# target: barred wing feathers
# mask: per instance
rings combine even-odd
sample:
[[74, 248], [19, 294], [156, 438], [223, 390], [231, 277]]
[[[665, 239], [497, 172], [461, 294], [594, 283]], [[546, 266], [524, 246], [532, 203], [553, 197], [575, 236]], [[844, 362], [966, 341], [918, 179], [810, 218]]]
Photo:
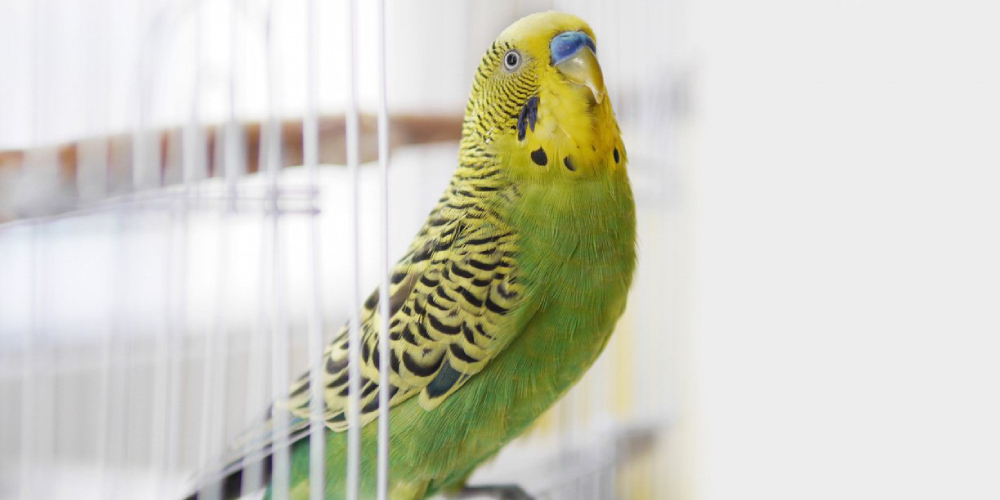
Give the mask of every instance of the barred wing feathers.
[[[490, 362], [518, 333], [506, 319], [523, 297], [523, 291], [514, 274], [516, 236], [507, 227], [495, 211], [476, 202], [474, 188], [460, 189], [454, 186], [434, 211], [406, 255], [393, 269], [390, 278], [390, 337], [392, 341], [390, 385], [390, 407], [417, 395], [422, 409], [432, 410]], [[377, 380], [380, 360], [378, 343], [379, 331], [378, 290], [365, 302], [361, 317], [361, 426], [377, 418], [381, 385]], [[330, 429], [341, 432], [347, 428], [348, 382], [348, 331], [344, 326], [326, 350], [324, 360], [325, 422]], [[290, 399], [283, 404], [297, 417], [309, 419], [310, 394], [308, 372], [293, 384]]]

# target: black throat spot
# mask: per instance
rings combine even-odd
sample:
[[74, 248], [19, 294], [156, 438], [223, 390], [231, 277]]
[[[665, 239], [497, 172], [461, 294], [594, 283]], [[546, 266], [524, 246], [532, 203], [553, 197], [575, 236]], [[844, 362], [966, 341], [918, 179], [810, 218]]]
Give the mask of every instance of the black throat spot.
[[519, 141], [524, 141], [528, 127], [532, 131], [534, 131], [537, 118], [539, 99], [537, 96], [530, 96], [519, 113], [517, 124], [517, 136]]
[[568, 156], [564, 158], [564, 164], [567, 169], [571, 171], [576, 171], [576, 169]]
[[540, 166], [545, 166], [547, 163], [547, 156], [543, 148], [539, 147], [538, 149], [531, 152], [530, 156], [533, 162]]

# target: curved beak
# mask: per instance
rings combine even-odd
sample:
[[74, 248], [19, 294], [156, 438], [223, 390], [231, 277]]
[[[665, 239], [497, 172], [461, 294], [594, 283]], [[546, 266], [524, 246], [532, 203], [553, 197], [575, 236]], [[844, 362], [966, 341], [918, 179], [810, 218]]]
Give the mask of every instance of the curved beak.
[[579, 31], [561, 33], [553, 38], [550, 44], [550, 50], [552, 57], [552, 65], [571, 81], [587, 87], [591, 92], [596, 102], [601, 104], [606, 94], [602, 71], [596, 57], [596, 44], [588, 35]]

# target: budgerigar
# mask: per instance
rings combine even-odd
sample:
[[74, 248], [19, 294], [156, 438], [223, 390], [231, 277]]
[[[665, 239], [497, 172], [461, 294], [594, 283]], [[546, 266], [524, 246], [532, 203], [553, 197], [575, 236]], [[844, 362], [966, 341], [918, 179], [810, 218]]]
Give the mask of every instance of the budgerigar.
[[[445, 192], [390, 277], [391, 387], [378, 383], [378, 293], [366, 300], [361, 318], [361, 499], [375, 498], [378, 393], [390, 390], [391, 412], [390, 499], [417, 500], [442, 492], [472, 491], [463, 483], [476, 467], [527, 428], [583, 375], [606, 345], [625, 304], [635, 265], [635, 208], [626, 169], [627, 157], [597, 58], [596, 37], [582, 19], [562, 12], [533, 13], [511, 25], [491, 44], [476, 72], [464, 119], [458, 168]], [[324, 368], [327, 438], [326, 499], [342, 499], [345, 494], [348, 335], [345, 327], [326, 350]], [[276, 403], [272, 411], [291, 411], [291, 425], [283, 431], [262, 423], [263, 434], [283, 433], [291, 442], [291, 500], [307, 500], [309, 484], [309, 379], [305, 375], [292, 386], [289, 400]], [[236, 498], [247, 461], [236, 455], [221, 486], [224, 498]], [[271, 444], [262, 443], [265, 480], [269, 476]]]

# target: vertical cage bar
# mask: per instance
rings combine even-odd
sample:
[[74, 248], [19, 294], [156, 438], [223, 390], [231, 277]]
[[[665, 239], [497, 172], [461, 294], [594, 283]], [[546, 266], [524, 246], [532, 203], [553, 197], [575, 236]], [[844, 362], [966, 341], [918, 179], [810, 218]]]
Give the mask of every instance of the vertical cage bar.
[[158, 152], [158, 148], [151, 147], [151, 135], [148, 124], [149, 117], [150, 71], [150, 58], [152, 54], [150, 47], [154, 39], [152, 33], [146, 29], [150, 27], [148, 12], [148, 4], [150, 0], [139, 0], [136, 4], [136, 21], [139, 28], [139, 42], [136, 57], [134, 64], [136, 101], [135, 112], [135, 125], [132, 132], [132, 190], [137, 191], [158, 183], [158, 160], [156, 165], [152, 165], [153, 151]]
[[172, 323], [171, 292], [170, 284], [175, 271], [173, 261], [174, 247], [174, 237], [173, 230], [175, 214], [171, 209], [165, 228], [165, 247], [162, 251], [167, 258], [162, 270], [166, 287], [164, 293], [165, 304], [162, 317], [165, 328], [155, 331], [154, 350], [151, 354], [153, 375], [153, 389], [149, 430], [151, 437], [151, 443], [149, 451], [150, 461], [150, 468], [157, 486], [154, 494], [156, 498], [167, 498], [169, 494], [166, 490], [163, 473], [166, 469], [167, 425], [167, 410], [169, 403], [169, 369], [170, 363], [169, 354], [171, 323]]
[[[95, 31], [91, 41], [91, 52], [96, 59], [94, 63], [95, 72], [89, 75], [88, 96], [86, 124], [101, 137], [84, 143], [80, 150], [79, 163], [77, 167], [77, 189], [81, 200], [86, 201], [99, 199], [106, 195], [109, 183], [109, 141], [102, 136], [110, 129], [109, 112], [111, 94], [111, 25], [110, 19], [111, 6], [109, 0], [103, 0], [91, 8], [92, 16], [88, 21]], [[109, 323], [99, 342], [97, 378], [93, 404], [96, 409], [95, 425], [91, 428], [94, 445], [92, 459], [96, 469], [97, 485], [95, 489], [99, 498], [108, 498], [107, 489], [108, 426], [111, 376], [111, 329]]]
[[[173, 361], [175, 337], [184, 327], [177, 322], [175, 294], [177, 294], [175, 277], [178, 273], [178, 264], [176, 242], [180, 235], [175, 230], [179, 225], [179, 201], [174, 197], [170, 197], [164, 207], [169, 213], [164, 229], [166, 245], [163, 251], [165, 262], [163, 269], [164, 285], [163, 329], [156, 328], [153, 342], [154, 348], [151, 354], [153, 375], [153, 392], [150, 413], [149, 431], [151, 435], [151, 444], [149, 449], [150, 463], [149, 470], [153, 475], [151, 496], [158, 499], [171, 500], [175, 492], [169, 486], [168, 474], [171, 469], [170, 461], [171, 435], [171, 404], [173, 376]], [[157, 181], [162, 180], [161, 160], [164, 170], [170, 157], [168, 152], [166, 158], [160, 158], [160, 143], [158, 134], [146, 133], [153, 136], [154, 148], [157, 152], [153, 159]], [[151, 80], [148, 85], [152, 86]]]
[[[268, 169], [275, 170], [270, 181], [272, 191], [271, 222], [271, 264], [269, 289], [272, 362], [272, 400], [281, 400], [287, 396], [287, 390], [290, 384], [288, 373], [288, 334], [283, 313], [283, 276], [280, 213], [277, 181], [278, 155], [277, 150], [280, 146], [280, 131], [276, 118], [273, 124], [269, 126]], [[274, 432], [274, 455], [272, 473], [272, 495], [275, 500], [285, 500], [289, 499], [290, 477], [290, 455], [288, 435], [289, 417], [285, 410], [280, 409], [273, 412]]]
[[[199, 467], [204, 470], [209, 466], [209, 461], [216, 452], [220, 443], [226, 416], [228, 357], [227, 323], [229, 312], [228, 289], [230, 270], [231, 217], [234, 210], [239, 172], [237, 147], [230, 118], [223, 136], [223, 163], [225, 187], [225, 205], [219, 219], [219, 245], [216, 256], [216, 281], [217, 285], [212, 327], [205, 335], [204, 342], [203, 387], [201, 406], [199, 445]], [[214, 500], [222, 495], [213, 481], [203, 493], [206, 500]]]
[[377, 500], [388, 500], [389, 463], [390, 411], [391, 382], [390, 378], [389, 297], [389, 218], [388, 214], [389, 192], [388, 170], [389, 160], [389, 140], [386, 62], [387, 55], [386, 16], [386, 0], [378, 0], [378, 64], [379, 74], [378, 83], [379, 105], [377, 118], [380, 185], [379, 205], [380, 217], [380, 248], [379, 261], [381, 282], [379, 288], [379, 397], [377, 473]]
[[168, 344], [169, 372], [168, 391], [169, 412], [166, 432], [165, 471], [170, 475], [181, 470], [182, 432], [184, 390], [183, 386], [185, 365], [184, 346], [187, 334], [187, 272], [189, 250], [191, 197], [200, 194], [195, 182], [205, 177], [207, 168], [205, 140], [200, 125], [202, 85], [201, 56], [202, 52], [202, 8], [196, 4], [191, 59], [193, 66], [193, 87], [188, 116], [181, 133], [181, 184], [176, 192], [176, 198], [173, 204], [174, 229], [177, 233], [170, 262], [173, 269], [170, 280], [171, 321], [168, 325]]
[[[228, 323], [230, 314], [229, 289], [232, 231], [232, 222], [238, 196], [238, 182], [244, 171], [241, 136], [236, 121], [235, 96], [235, 77], [231, 72], [229, 83], [229, 115], [221, 138], [222, 155], [216, 155], [224, 176], [225, 204], [219, 220], [220, 245], [217, 255], [217, 291], [212, 330], [206, 339], [205, 358], [205, 388], [202, 406], [202, 429], [200, 457], [203, 469], [208, 465], [207, 461], [216, 451], [226, 434], [226, 423], [228, 419], [228, 380], [229, 352]], [[222, 497], [218, 485], [213, 482], [211, 488], [204, 492], [206, 500], [211, 500]], [[230, 46], [230, 58], [234, 49]], [[201, 25], [199, 13], [198, 30]]]
[[[38, 398], [35, 389], [35, 358], [38, 333], [39, 281], [38, 257], [39, 249], [39, 227], [33, 223], [30, 227], [30, 246], [31, 250], [30, 271], [30, 325], [28, 331], [24, 333], [24, 346], [23, 351], [21, 441], [20, 445], [22, 460], [20, 496], [26, 500], [38, 495], [38, 488], [36, 484], [38, 443], [37, 431], [37, 412]], [[31, 61], [32, 99], [32, 139], [37, 147], [45, 141], [42, 136], [44, 107], [42, 94], [44, 89], [42, 62], [44, 51], [42, 47], [44, 30], [43, 25], [47, 3], [43, 0], [34, 5], [32, 11], [33, 32]], [[22, 169], [37, 167], [31, 157], [25, 157]]]
[[[325, 472], [325, 438], [326, 430], [323, 417], [325, 409], [323, 371], [323, 336], [321, 298], [319, 231], [318, 214], [311, 214], [309, 219], [308, 264], [310, 280], [308, 318], [308, 352], [310, 372], [310, 416], [309, 429], [310, 457], [309, 490], [310, 500], [324, 500]], [[318, 20], [316, 0], [307, 0], [306, 12], [306, 108], [303, 123], [303, 154], [304, 166], [307, 172], [310, 202], [310, 208], [317, 208], [319, 198], [318, 171]]]
[[109, 130], [107, 107], [109, 107], [108, 99], [110, 92], [110, 66], [108, 62], [110, 58], [110, 24], [109, 20], [110, 8], [108, 0], [102, 0], [92, 7], [92, 16], [85, 21], [95, 30], [89, 40], [89, 50], [94, 58], [93, 65], [94, 70], [88, 76], [86, 111], [85, 120], [87, 124], [100, 137], [81, 142], [80, 155], [76, 181], [79, 198], [84, 201], [96, 200], [105, 196], [108, 183], [108, 166], [110, 159], [108, 153], [108, 141], [104, 136]]
[[113, 473], [113, 467], [125, 464], [125, 434], [124, 429], [127, 422], [127, 381], [126, 348], [123, 334], [127, 331], [128, 287], [127, 278], [130, 265], [128, 240], [130, 231], [131, 219], [124, 206], [116, 208], [116, 238], [115, 261], [117, 265], [114, 274], [111, 324], [107, 336], [107, 361], [109, 365], [106, 379], [108, 395], [107, 408], [104, 418], [106, 444], [105, 459], [102, 465], [102, 482], [105, 494], [104, 498], [119, 498], [122, 485], [119, 477]]
[[[165, 352], [166, 360], [166, 380], [165, 384], [166, 398], [163, 459], [162, 471], [166, 480], [180, 470], [181, 409], [184, 406], [181, 399], [183, 376], [183, 343], [186, 326], [187, 269], [188, 219], [189, 203], [187, 199], [188, 187], [185, 179], [177, 197], [172, 202], [170, 228], [171, 233], [168, 260], [170, 268], [168, 275], [168, 305], [167, 340]], [[174, 492], [169, 488], [163, 488], [165, 495]]]
[[[270, 378], [268, 371], [270, 367], [266, 355], [267, 325], [267, 263], [265, 258], [267, 246], [267, 232], [262, 225], [260, 233], [257, 279], [257, 318], [253, 325], [249, 340], [246, 359], [247, 363], [245, 390], [245, 404], [244, 427], [249, 428], [260, 425], [260, 408], [267, 406], [271, 391], [267, 390]], [[237, 116], [238, 103], [237, 94], [237, 75], [242, 68], [237, 51], [243, 41], [238, 20], [238, 3], [234, 0], [229, 2], [229, 27], [230, 31], [229, 52], [229, 95], [231, 112], [233, 117]], [[255, 442], [247, 440], [244, 445], [244, 454], [247, 464], [244, 470], [241, 483], [242, 491], [253, 491], [264, 485], [264, 475], [263, 454]], [[243, 158], [247, 158], [246, 142], [242, 140], [242, 128], [241, 131], [240, 150]], [[265, 142], [261, 140], [261, 148], [258, 153], [262, 158]], [[266, 225], [266, 214], [263, 220]]]
[[[267, 371], [271, 368], [266, 359], [267, 324], [267, 275], [268, 269], [266, 257], [268, 246], [266, 227], [262, 227], [260, 233], [258, 265], [257, 320], [254, 324], [247, 355], [246, 412], [244, 425], [249, 429], [261, 424], [258, 408], [267, 405], [270, 392], [264, 390], [268, 385], [269, 377]], [[264, 478], [263, 452], [253, 440], [247, 440], [244, 445], [244, 454], [249, 465], [246, 466], [242, 479], [242, 491], [253, 491], [263, 486]], [[266, 214], [263, 220], [266, 225]]]
[[38, 443], [37, 436], [36, 416], [37, 396], [34, 391], [35, 359], [34, 361], [37, 330], [37, 311], [39, 298], [38, 267], [38, 235], [39, 229], [37, 225], [30, 225], [31, 256], [30, 285], [29, 289], [31, 313], [29, 330], [23, 334], [23, 356], [21, 380], [21, 430], [20, 453], [22, 458], [19, 490], [21, 499], [29, 500], [38, 495], [38, 489], [34, 480], [37, 475], [37, 466], [36, 459]]
[[[17, 364], [17, 352], [13, 342], [14, 332], [2, 327], [9, 319], [5, 317], [11, 310], [4, 307], [4, 303], [0, 301], [0, 401], [5, 403], [0, 405], [0, 442], [11, 447], [0, 452], [0, 483], [5, 483], [13, 480], [12, 476], [20, 462], [20, 455], [14, 453], [15, 437], [18, 430], [13, 424], [16, 412], [20, 410], [19, 406], [21, 395], [14, 396], [17, 390], [14, 386], [17, 381], [17, 371], [10, 369]], [[0, 262], [13, 262], [12, 258], [4, 251], [12, 246], [10, 235], [16, 232], [7, 227], [2, 227], [0, 231]], [[12, 275], [17, 276], [16, 272], [12, 273], [10, 267], [2, 267], [0, 271], [0, 283], [10, 284], [13, 280]]]
[[[97, 409], [94, 462], [99, 476], [97, 491], [99, 498], [108, 498], [108, 478], [106, 473], [109, 453], [109, 430], [108, 425], [111, 396], [112, 332], [110, 320], [102, 337], [99, 358], [98, 386], [95, 403]], [[97, 52], [100, 54], [99, 73], [95, 87], [99, 92], [92, 96], [92, 100], [97, 102], [92, 123], [97, 124], [101, 133], [106, 133], [109, 127], [110, 117], [106, 110], [110, 107], [111, 93], [111, 66], [109, 62], [111, 54], [109, 14], [111, 10], [110, 2], [106, 0], [101, 3], [94, 26], [99, 33], [98, 38], [101, 42]], [[84, 163], [100, 166], [93, 169], [101, 174], [100, 184], [95, 190], [94, 197], [105, 195], [109, 182], [109, 142], [101, 139], [96, 141], [95, 148], [86, 148], [83, 159]]]
[[[137, 221], [136, 212], [145, 208], [143, 202], [139, 201], [136, 192], [151, 185], [149, 171], [152, 148], [149, 135], [148, 77], [151, 37], [149, 18], [151, 0], [138, 0], [135, 5], [135, 24], [140, 27], [136, 52], [130, 68], [134, 79], [134, 102], [131, 151], [131, 189], [125, 198], [125, 203], [119, 209], [122, 213], [125, 232], [121, 243], [125, 257], [130, 265], [140, 259], [133, 259], [142, 236], [142, 219]], [[122, 300], [116, 307], [124, 309], [121, 314], [125, 319], [116, 326], [115, 339], [119, 345], [118, 353], [121, 379], [116, 385], [120, 391], [121, 408], [116, 412], [121, 424], [113, 427], [120, 435], [120, 467], [132, 463], [134, 449], [130, 442], [132, 427], [137, 425], [141, 418], [139, 410], [140, 399], [131, 397], [135, 393], [137, 369], [131, 361], [143, 345], [133, 334], [139, 322], [130, 309], [139, 302], [133, 293], [130, 277], [138, 270], [130, 270], [121, 277], [124, 283]], [[112, 473], [117, 476], [115, 493], [121, 497], [134, 497], [133, 484], [118, 469]]]
[[[38, 370], [36, 357], [39, 343], [40, 289], [40, 225], [31, 223], [30, 228], [30, 320], [28, 331], [24, 333], [23, 366], [22, 381], [21, 456], [25, 458], [22, 462], [20, 492], [21, 499], [31, 499], [38, 496], [40, 488], [37, 483], [39, 465], [38, 458], [40, 445], [38, 425], [39, 396], [36, 391], [39, 384], [36, 375]], [[44, 143], [43, 131], [44, 115], [43, 95], [45, 83], [43, 79], [44, 37], [44, 20], [47, 14], [47, 2], [43, 0], [35, 4], [32, 10], [33, 22], [32, 52], [30, 62], [31, 79], [33, 84], [32, 99], [32, 139], [37, 147]], [[36, 165], [37, 160], [29, 157], [23, 160], [22, 169], [48, 167], [47, 165]]]
[[[110, 498], [110, 478], [108, 473], [111, 450], [111, 408], [113, 397], [114, 332], [115, 326], [114, 311], [109, 311], [111, 317], [101, 340], [101, 353], [99, 361], [99, 386], [96, 402], [98, 410], [96, 436], [96, 442], [97, 446], [95, 460], [99, 476], [98, 494], [100, 498]], [[113, 297], [120, 283], [118, 276], [120, 271], [115, 273], [112, 283], [111, 292]], [[121, 254], [120, 247], [116, 253]]]
[[358, 500], [359, 490], [360, 456], [360, 346], [361, 339], [359, 306], [360, 300], [359, 210], [359, 152], [357, 80], [357, 0], [347, 0], [348, 66], [348, 98], [346, 118], [346, 157], [351, 185], [350, 198], [351, 249], [349, 294], [350, 300], [348, 307], [350, 311], [348, 353], [348, 382], [346, 495], [347, 500]]
[[[280, 75], [277, 66], [280, 59], [278, 39], [278, 4], [273, 0], [268, 3], [266, 31], [267, 105], [267, 136], [264, 142], [266, 172], [269, 200], [268, 213], [270, 217], [270, 269], [269, 298], [271, 341], [271, 396], [274, 401], [285, 399], [290, 384], [288, 370], [289, 344], [283, 309], [283, 271], [282, 260], [280, 191], [279, 180], [281, 164], [281, 130], [278, 115], [280, 111]], [[273, 411], [273, 453], [271, 490], [273, 500], [287, 500], [289, 496], [290, 481], [289, 416], [286, 410]]]

